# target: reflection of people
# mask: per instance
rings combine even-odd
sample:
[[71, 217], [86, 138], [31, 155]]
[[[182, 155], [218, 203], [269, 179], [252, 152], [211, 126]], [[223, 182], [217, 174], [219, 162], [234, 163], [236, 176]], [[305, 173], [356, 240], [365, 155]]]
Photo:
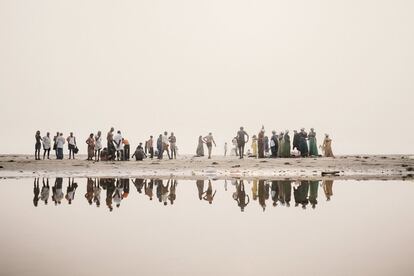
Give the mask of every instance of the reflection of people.
[[283, 206], [284, 202], [284, 201], [283, 197], [279, 197], [279, 187], [280, 181], [272, 181], [271, 188], [271, 197], [273, 202], [273, 206], [276, 207], [277, 205], [278, 200], [280, 200]]
[[314, 210], [318, 202], [317, 201], [318, 193], [319, 181], [310, 181], [309, 188], [309, 202]]
[[279, 197], [282, 204], [282, 205], [286, 204], [287, 207], [290, 207], [291, 195], [291, 181], [289, 180], [278, 181], [279, 187]]
[[167, 185], [165, 187], [164, 185], [162, 179], [159, 183], [159, 185], [161, 185], [160, 189], [161, 193], [161, 200], [166, 207], [167, 203], [169, 191], [170, 180], [167, 181]]
[[136, 188], [138, 193], [142, 193], [142, 190], [144, 186], [144, 179], [138, 178], [136, 178], [135, 181], [133, 179], [132, 181]]
[[34, 181], [34, 185], [33, 192], [34, 194], [33, 203], [36, 208], [38, 205], [40, 191], [39, 182], [39, 178], [35, 178]]
[[322, 184], [327, 201], [329, 201], [330, 200], [332, 195], [333, 195], [333, 180], [323, 180]]
[[95, 179], [94, 185], [93, 187], [93, 191], [94, 197], [93, 195], [93, 200], [98, 208], [100, 205], [100, 200], [101, 188], [99, 184], [98, 179]]
[[268, 191], [266, 188], [265, 184], [265, 180], [259, 180], [258, 187], [258, 195], [259, 203], [263, 209], [264, 212], [266, 208], [266, 199], [270, 196], [268, 195]]
[[199, 179], [201, 180], [196, 180], [196, 184], [198, 191], [198, 196], [200, 200], [202, 200], [204, 191], [204, 180], [203, 180]]
[[55, 181], [54, 185], [52, 188], [52, 200], [54, 201], [55, 205], [60, 204], [61, 204], [62, 199], [64, 198], [64, 194], [62, 189], [63, 183], [63, 178], [61, 177], [57, 177]]
[[[239, 180], [241, 181], [237, 184], [236, 193], [234, 197], [234, 198], [238, 204], [241, 210], [241, 212], [244, 212], [244, 208], [249, 204], [250, 200], [249, 196], [246, 194], [244, 185], [243, 180]], [[247, 202], [246, 200], [247, 198]]]
[[303, 209], [306, 209], [307, 204], [309, 203], [308, 198], [309, 185], [309, 181], [300, 181], [300, 185], [298, 187], [294, 188], [295, 206], [296, 207], [300, 205], [298, 204], [301, 204]]
[[110, 212], [113, 211], [112, 201], [114, 190], [115, 192], [115, 179], [111, 178], [107, 178], [109, 179], [102, 179], [101, 183], [103, 188], [106, 189], [106, 204], [109, 209]]
[[206, 195], [202, 198], [205, 200], [209, 202], [209, 204], [212, 204], [212, 202], [216, 193], [216, 189], [214, 192], [213, 194], [213, 192], [211, 180], [208, 181], [208, 186], [207, 190], [202, 194], [204, 194]]
[[153, 181], [152, 179], [147, 183], [145, 180], [144, 187], [145, 195], [147, 195], [151, 201], [153, 198]]
[[65, 198], [67, 199], [69, 204], [71, 204], [74, 199], [76, 188], [78, 187], [77, 183], [75, 183], [73, 178], [72, 177], [72, 183], [70, 178], [69, 178], [67, 190]]
[[113, 196], [113, 201], [115, 204], [117, 208], [119, 208], [123, 197], [122, 198], [123, 190], [123, 183], [119, 180], [121, 179], [117, 179], [116, 181], [116, 185], [115, 192]]
[[94, 180], [92, 178], [88, 178], [87, 181], [87, 191], [85, 195], [85, 197], [90, 205], [92, 205], [93, 201], [94, 191]]
[[176, 198], [176, 194], [177, 180], [174, 179], [172, 182], [170, 189], [169, 195], [168, 196], [169, 201], [170, 199], [170, 203], [172, 206]]
[[43, 177], [42, 181], [43, 183], [41, 191], [41, 200], [44, 201], [45, 205], [47, 205], [48, 204], [48, 200], [50, 192], [49, 180], [48, 177], [45, 184], [45, 180]]

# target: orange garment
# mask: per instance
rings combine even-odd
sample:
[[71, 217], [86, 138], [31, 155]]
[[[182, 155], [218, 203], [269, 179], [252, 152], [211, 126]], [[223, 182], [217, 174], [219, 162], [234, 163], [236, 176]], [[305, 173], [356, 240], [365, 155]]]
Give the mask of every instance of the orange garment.
[[124, 145], [129, 145], [129, 141], [126, 139], [124, 139], [123, 142]]

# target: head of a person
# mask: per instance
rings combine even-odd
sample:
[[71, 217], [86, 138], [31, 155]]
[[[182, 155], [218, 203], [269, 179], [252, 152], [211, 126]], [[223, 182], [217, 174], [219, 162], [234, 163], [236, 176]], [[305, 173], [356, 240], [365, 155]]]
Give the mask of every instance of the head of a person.
[[162, 134], [161, 135], [160, 133], [159, 138], [162, 138]]
[[98, 136], [101, 136], [101, 131], [99, 131], [97, 132]]
[[286, 130], [285, 133], [288, 134], [289, 132], [289, 130]]
[[309, 129], [312, 131], [314, 131], [314, 128]]
[[171, 136], [174, 136], [174, 132], [171, 132]]
[[165, 130], [164, 135], [167, 135], [169, 133], [166, 131]]
[[110, 132], [113, 132], [114, 131], [114, 127], [111, 127], [110, 130]]
[[59, 132], [57, 132], [56, 135], [59, 136]]
[[328, 138], [329, 138], [329, 134], [325, 134], [325, 137]]
[[119, 134], [121, 134], [121, 131], [119, 130], [116, 132]]
[[301, 128], [301, 132], [304, 132], [306, 130], [303, 128]]
[[142, 143], [140, 141], [139, 146], [142, 146]]
[[70, 136], [72, 137], [73, 136], [73, 132], [70, 132]]
[[60, 133], [60, 136], [63, 136], [63, 133]]
[[272, 134], [275, 135], [276, 133], [275, 129], [274, 131], [273, 129]]
[[50, 133], [48, 131], [46, 135], [47, 135], [48, 138], [50, 135]]
[[297, 134], [297, 130], [294, 130], [294, 134]]
[[89, 137], [92, 138], [94, 138], [92, 137], [94, 136], [92, 132]]
[[209, 132], [210, 137], [212, 134], [212, 132]]
[[153, 138], [152, 134], [150, 137], [151, 138]]
[[40, 131], [38, 129], [36, 132], [36, 135], [40, 135]]
[[244, 129], [244, 127], [240, 127], [240, 130], [243, 131]]

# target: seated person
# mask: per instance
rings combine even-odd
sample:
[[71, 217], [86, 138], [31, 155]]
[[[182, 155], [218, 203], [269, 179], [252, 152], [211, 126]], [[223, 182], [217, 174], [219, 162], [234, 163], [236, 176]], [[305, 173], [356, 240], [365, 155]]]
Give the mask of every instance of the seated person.
[[141, 161], [148, 156], [146, 155], [142, 146], [142, 142], [141, 144], [140, 142], [134, 153], [132, 156], [132, 158], [135, 157], [136, 161]]

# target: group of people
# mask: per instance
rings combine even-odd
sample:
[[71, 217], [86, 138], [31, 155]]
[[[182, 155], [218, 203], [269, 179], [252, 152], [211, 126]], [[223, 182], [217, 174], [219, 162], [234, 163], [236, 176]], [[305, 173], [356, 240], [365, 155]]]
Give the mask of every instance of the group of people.
[[[286, 158], [294, 156], [308, 157], [309, 156], [315, 157], [320, 156], [319, 154], [315, 130], [311, 128], [308, 134], [303, 127], [298, 133], [295, 129], [292, 144], [288, 129], [287, 131], [278, 133], [275, 130], [270, 137], [265, 135], [265, 129], [263, 125], [257, 135], [250, 137], [243, 127], [238, 130], [236, 135], [232, 140], [233, 147], [230, 153], [243, 159], [245, 155], [245, 147], [251, 139], [251, 149], [247, 150], [247, 157], [263, 158], [267, 157], [276, 158]], [[92, 132], [86, 140], [88, 156], [87, 160], [103, 161], [112, 160], [121, 160], [126, 161], [130, 160], [130, 144], [128, 139], [124, 138], [120, 130], [115, 133], [115, 129], [112, 127], [107, 134], [106, 138], [107, 142], [107, 146], [103, 148], [102, 135], [101, 130], [94, 134]], [[140, 142], [138, 146], [131, 157], [138, 161], [148, 157], [152, 159], [155, 155], [158, 159], [163, 159], [165, 152], [169, 159], [177, 159], [177, 139], [172, 131], [169, 135], [166, 130], [162, 135], [161, 133], [155, 142], [151, 135], [144, 146]], [[49, 131], [43, 138], [38, 130], [35, 135], [36, 142], [35, 147], [35, 159], [40, 160], [40, 151], [43, 143], [43, 159], [50, 159], [50, 151], [52, 147], [55, 151], [57, 159], [63, 159], [63, 150], [65, 143], [68, 143], [69, 159], [75, 159], [75, 156], [78, 152], [77, 141], [72, 131], [65, 140], [63, 133], [57, 132], [56, 136], [51, 139]], [[208, 154], [208, 158], [211, 159], [213, 146], [217, 146], [214, 138], [211, 132], [205, 136], [199, 135], [198, 144], [196, 151], [196, 156], [200, 157], [204, 156], [204, 145], [207, 146]], [[322, 151], [324, 157], [334, 157], [331, 144], [332, 140], [326, 133], [323, 142], [319, 147]], [[227, 141], [224, 145], [224, 154], [226, 157], [228, 150]]]
[[[263, 125], [258, 134], [251, 137], [251, 148], [247, 152], [247, 157], [263, 158], [268, 157], [275, 158], [279, 157], [281, 158], [298, 157], [296, 156], [306, 157], [310, 156], [315, 157], [319, 156], [315, 130], [311, 128], [308, 134], [303, 127], [299, 133], [295, 129], [292, 144], [288, 129], [287, 131], [278, 133], [273, 130], [271, 136], [266, 136], [264, 127]], [[231, 153], [237, 156], [241, 159], [244, 158], [245, 145], [249, 142], [249, 136], [242, 126], [235, 137], [232, 140], [233, 147]], [[332, 140], [327, 133], [325, 136], [323, 143], [320, 147], [323, 152], [323, 156], [328, 157], [334, 157], [331, 144], [332, 144]], [[226, 142], [224, 151], [226, 156], [228, 151], [228, 146]]]
[[[252, 186], [250, 196], [245, 186], [245, 180], [233, 179], [230, 183], [235, 187], [232, 196], [242, 213], [249, 204], [251, 200], [258, 202], [264, 212], [267, 206], [267, 201], [271, 199], [271, 205], [275, 207], [279, 205], [289, 207], [293, 193], [295, 207], [301, 206], [305, 210], [309, 204], [315, 209], [318, 202], [318, 190], [321, 185], [327, 201], [330, 200], [333, 194], [333, 180], [323, 180], [321, 184], [319, 180], [303, 180], [299, 181], [283, 180], [253, 180], [247, 184]], [[102, 190], [106, 191], [105, 198], [105, 204], [111, 212], [114, 206], [119, 208], [123, 200], [127, 198], [130, 193], [130, 182], [132, 182], [138, 193], [147, 196], [149, 200], [153, 200], [154, 196], [164, 205], [173, 205], [177, 197], [177, 180], [173, 179], [166, 180], [158, 179], [147, 179], [137, 178], [133, 179], [125, 178], [87, 178], [86, 191], [84, 196], [89, 204], [100, 207]], [[48, 178], [42, 178], [42, 187], [40, 187], [39, 178], [34, 178], [34, 192], [33, 204], [37, 207], [40, 200], [47, 206], [50, 197], [55, 205], [60, 205], [65, 199], [69, 205], [74, 201], [78, 185], [73, 178], [68, 178], [65, 194], [63, 186], [63, 178], [58, 177], [51, 188]], [[214, 188], [211, 180], [205, 180], [199, 179], [196, 183], [198, 198], [212, 204], [217, 192]], [[228, 181], [224, 179], [224, 186], [226, 192], [228, 189]]]

